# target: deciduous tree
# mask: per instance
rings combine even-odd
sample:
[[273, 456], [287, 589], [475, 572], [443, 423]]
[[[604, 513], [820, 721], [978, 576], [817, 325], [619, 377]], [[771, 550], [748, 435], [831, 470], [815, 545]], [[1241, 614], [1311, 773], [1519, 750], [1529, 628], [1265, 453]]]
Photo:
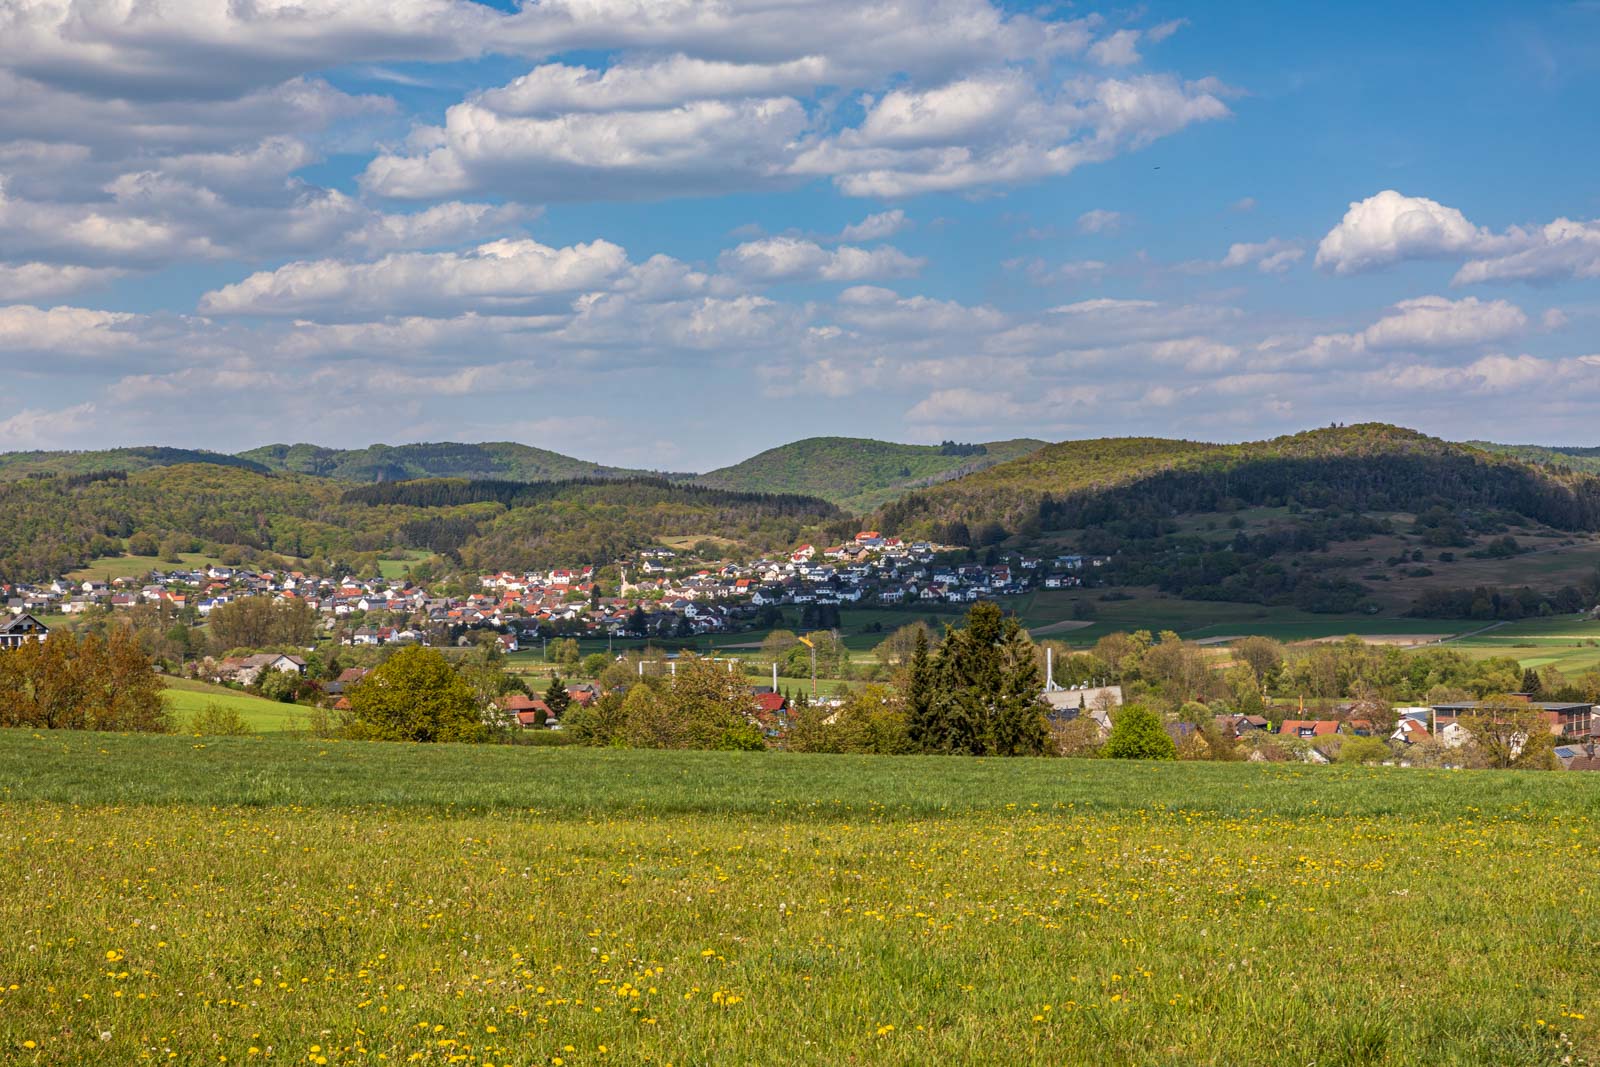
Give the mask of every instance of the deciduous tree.
[[1172, 760], [1176, 758], [1176, 744], [1165, 730], [1160, 715], [1144, 705], [1133, 704], [1124, 706], [1114, 718], [1111, 734], [1105, 746], [1104, 754], [1111, 758]]
[[489, 731], [482, 714], [478, 694], [436, 649], [413, 647], [400, 650], [364, 678], [349, 694], [352, 734], [368, 739], [431, 742], [478, 741], [486, 739]]

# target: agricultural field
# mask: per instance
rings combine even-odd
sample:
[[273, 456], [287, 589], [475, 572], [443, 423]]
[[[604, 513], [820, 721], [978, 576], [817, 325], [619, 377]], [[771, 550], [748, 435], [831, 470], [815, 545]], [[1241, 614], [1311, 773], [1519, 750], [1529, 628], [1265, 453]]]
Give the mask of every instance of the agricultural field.
[[[1145, 629], [1155, 632], [1171, 629], [1186, 639], [1197, 640], [1258, 635], [1291, 642], [1357, 634], [1372, 637], [1419, 634], [1440, 636], [1460, 634], [1480, 628], [1486, 624], [1469, 620], [1414, 619], [1401, 617], [1317, 614], [1287, 608], [1237, 603], [1187, 600], [1156, 595], [1150, 590], [1130, 589], [1126, 600], [1100, 601], [1102, 590], [1043, 591], [1005, 601], [1033, 633], [1075, 645], [1090, 645], [1109, 632]], [[1076, 601], [1086, 601], [1094, 610], [1090, 624], [1041, 635], [1039, 629], [1074, 618]]]
[[300, 739], [100, 736], [6, 731], [0, 747], [0, 1059], [24, 1064], [249, 1063], [600, 1064], [604, 1063], [1551, 1064], [1588, 1061], [1600, 1048], [1593, 979], [1600, 778], [1578, 775], [1257, 765], [845, 757], [333, 743]]
[[1514, 656], [1523, 667], [1553, 666], [1565, 673], [1573, 673], [1600, 668], [1600, 622], [1581, 615], [1492, 625], [1452, 643], [1453, 647], [1473, 657]]
[[167, 704], [176, 716], [181, 730], [195, 714], [213, 703], [238, 711], [246, 723], [255, 731], [264, 732], [306, 729], [309, 709], [293, 704], [282, 703], [225, 687], [188, 679], [165, 678]]

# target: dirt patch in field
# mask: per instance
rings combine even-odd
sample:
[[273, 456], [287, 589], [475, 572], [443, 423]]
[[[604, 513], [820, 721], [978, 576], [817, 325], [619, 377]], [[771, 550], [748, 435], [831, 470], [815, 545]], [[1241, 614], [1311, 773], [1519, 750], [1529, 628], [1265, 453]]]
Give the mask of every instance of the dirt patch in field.
[[1041, 626], [1027, 628], [1030, 635], [1036, 638], [1086, 628], [1095, 624], [1092, 620], [1063, 620]]
[[[1371, 634], [1357, 635], [1364, 644], [1385, 646], [1410, 647], [1435, 643], [1453, 635], [1449, 633], [1435, 633], [1433, 634]], [[1295, 643], [1304, 645], [1327, 644], [1341, 642], [1349, 635], [1343, 636], [1331, 636], [1307, 640]]]
[[[1399, 647], [1410, 647], [1434, 643], [1454, 635], [1447, 633], [1431, 634], [1374, 634], [1356, 635], [1367, 645], [1391, 645]], [[1237, 634], [1200, 638], [1193, 643], [1201, 645], [1219, 645], [1241, 640], [1250, 634]], [[1287, 642], [1293, 646], [1302, 646], [1335, 643], [1345, 640], [1349, 635], [1330, 636]]]

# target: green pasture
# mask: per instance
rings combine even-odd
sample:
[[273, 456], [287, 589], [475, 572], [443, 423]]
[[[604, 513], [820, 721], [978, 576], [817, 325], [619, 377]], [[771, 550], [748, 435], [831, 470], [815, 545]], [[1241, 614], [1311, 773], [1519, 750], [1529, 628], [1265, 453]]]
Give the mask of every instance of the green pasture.
[[188, 679], [166, 678], [167, 705], [175, 714], [181, 727], [189, 722], [194, 714], [213, 704], [236, 710], [255, 731], [264, 732], [305, 729], [309, 710], [305, 707], [268, 700], [245, 692]]
[[1489, 625], [1483, 631], [1450, 643], [1450, 647], [1475, 657], [1512, 656], [1524, 667], [1553, 666], [1565, 673], [1575, 673], [1600, 668], [1600, 623], [1584, 615]]
[[765, 1063], [1147, 1065], [1315, 1064], [1319, 1067], [1539, 1066], [1591, 1062], [1600, 1049], [1594, 988], [1600, 775], [1289, 765], [815, 756], [340, 743], [288, 737], [194, 738], [0, 731], [0, 1062], [33, 1065], [213, 1064], [744, 1065]]
[[215, 557], [194, 553], [183, 553], [178, 556], [179, 563], [157, 556], [144, 556], [124, 555], [97, 558], [81, 568], [64, 576], [70, 582], [96, 581], [110, 581], [120, 578], [142, 578], [153, 570], [167, 570], [177, 568], [192, 569], [217, 563]]

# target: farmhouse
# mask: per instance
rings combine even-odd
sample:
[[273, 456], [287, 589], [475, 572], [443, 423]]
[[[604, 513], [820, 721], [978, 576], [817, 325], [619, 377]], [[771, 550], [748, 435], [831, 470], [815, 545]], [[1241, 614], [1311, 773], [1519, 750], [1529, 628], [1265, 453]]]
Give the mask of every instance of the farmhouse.
[[218, 666], [218, 676], [249, 686], [255, 683], [264, 671], [276, 671], [304, 675], [307, 663], [299, 657], [271, 653], [248, 656], [224, 659]]
[[1305, 739], [1310, 739], [1332, 735], [1339, 732], [1340, 723], [1334, 720], [1285, 720], [1281, 725], [1278, 732], [1280, 736], [1289, 736]]
[[23, 613], [0, 624], [0, 651], [18, 648], [26, 641], [44, 641], [49, 633], [48, 628], [31, 614]]

